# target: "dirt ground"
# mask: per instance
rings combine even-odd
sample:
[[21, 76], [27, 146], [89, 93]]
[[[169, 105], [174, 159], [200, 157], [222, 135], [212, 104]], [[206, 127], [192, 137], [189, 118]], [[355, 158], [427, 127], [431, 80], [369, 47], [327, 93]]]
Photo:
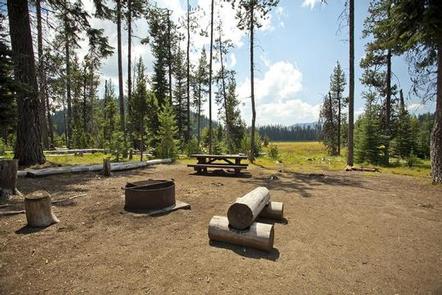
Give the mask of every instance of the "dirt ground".
[[[98, 294], [108, 293], [125, 294], [390, 294], [442, 294], [442, 187], [433, 186], [421, 180], [407, 177], [381, 174], [369, 175], [358, 172], [346, 172], [318, 174], [278, 173], [278, 179], [270, 180], [271, 171], [255, 167], [250, 168], [248, 177], [199, 176], [183, 165], [163, 165], [142, 170], [120, 173], [106, 179], [94, 174], [63, 175], [37, 179], [19, 179], [19, 189], [26, 193], [41, 189], [48, 190], [56, 199], [86, 193], [85, 197], [77, 198], [74, 203], [53, 207], [60, 223], [39, 231], [33, 231], [25, 227], [26, 221], [24, 214], [0, 218], [0, 294], [7, 294]], [[268, 186], [272, 200], [284, 202], [287, 224], [275, 224], [275, 247], [271, 254], [221, 243], [209, 243], [207, 232], [208, 222], [213, 215], [225, 215], [229, 204], [258, 185]], [[165, 215], [153, 217], [137, 217], [121, 213], [124, 204], [121, 187], [129, 180], [141, 180], [146, 178], [175, 179], [177, 199], [192, 204], [192, 210], [181, 210]]]

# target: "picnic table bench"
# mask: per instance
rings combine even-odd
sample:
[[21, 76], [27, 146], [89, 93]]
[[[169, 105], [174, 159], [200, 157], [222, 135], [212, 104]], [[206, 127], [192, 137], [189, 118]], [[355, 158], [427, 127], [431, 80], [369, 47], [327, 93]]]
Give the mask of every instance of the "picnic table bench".
[[230, 169], [234, 170], [235, 174], [239, 174], [243, 169], [247, 169], [248, 164], [242, 164], [241, 161], [247, 159], [247, 156], [241, 155], [225, 155], [203, 154], [194, 154], [190, 156], [197, 159], [197, 164], [188, 164], [187, 167], [193, 167], [196, 172], [200, 173], [202, 172], [207, 173], [207, 168], [211, 168]]

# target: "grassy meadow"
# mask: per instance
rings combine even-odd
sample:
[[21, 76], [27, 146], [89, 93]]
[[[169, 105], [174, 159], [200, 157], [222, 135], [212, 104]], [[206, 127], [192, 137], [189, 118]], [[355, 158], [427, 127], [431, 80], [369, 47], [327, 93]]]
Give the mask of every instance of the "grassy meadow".
[[[346, 165], [346, 149], [341, 149], [341, 156], [329, 156], [323, 144], [319, 142], [272, 142], [264, 151], [266, 155], [257, 159], [255, 164], [264, 168], [275, 170], [282, 169], [286, 171], [307, 172], [312, 172], [324, 170], [327, 171], [341, 171], [345, 169]], [[408, 166], [407, 162], [397, 159], [390, 159], [390, 166], [386, 167], [382, 166], [377, 166], [358, 163], [354, 166], [375, 167], [379, 169], [381, 173], [386, 173], [402, 175], [406, 175], [420, 177], [430, 177], [430, 164], [429, 160], [423, 160], [419, 159], [412, 167]], [[269, 155], [271, 145], [277, 146], [278, 152], [278, 156], [272, 159]]]

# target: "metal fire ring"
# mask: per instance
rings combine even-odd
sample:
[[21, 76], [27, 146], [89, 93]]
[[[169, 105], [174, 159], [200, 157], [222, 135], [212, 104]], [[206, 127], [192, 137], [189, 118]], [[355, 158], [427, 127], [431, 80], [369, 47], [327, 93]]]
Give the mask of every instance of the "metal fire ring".
[[160, 209], [175, 205], [175, 185], [173, 181], [169, 180], [154, 180], [150, 179], [145, 181], [128, 182], [124, 188], [125, 192], [125, 210], [132, 211], [138, 211]]

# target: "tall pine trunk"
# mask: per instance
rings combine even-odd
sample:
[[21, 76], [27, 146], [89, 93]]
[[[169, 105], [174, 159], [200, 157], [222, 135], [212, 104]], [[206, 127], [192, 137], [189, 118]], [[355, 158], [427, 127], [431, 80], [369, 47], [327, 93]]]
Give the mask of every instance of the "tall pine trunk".
[[337, 155], [340, 155], [341, 153], [341, 120], [342, 122], [341, 113], [341, 99], [339, 91], [337, 92], [338, 100], [338, 124], [337, 133], [338, 131], [337, 140]]
[[442, 183], [442, 44], [438, 44], [438, 60], [437, 83], [437, 88], [436, 105], [435, 118], [431, 141], [431, 170], [433, 183]]
[[37, 31], [37, 37], [38, 59], [38, 75], [39, 97], [40, 102], [39, 107], [39, 115], [41, 134], [43, 146], [47, 149], [49, 146], [48, 135], [48, 131], [46, 117], [46, 99], [45, 94], [47, 93], [43, 90], [45, 87], [45, 76], [43, 56], [43, 39], [41, 9], [41, 0], [36, 0]]
[[122, 47], [121, 24], [121, 0], [117, 0], [117, 35], [118, 67], [119, 89], [119, 101], [120, 123], [120, 127], [122, 132], [126, 135], [125, 114], [124, 91], [123, 84], [123, 80], [122, 57]]
[[211, 29], [210, 36], [210, 52], [209, 71], [209, 153], [212, 153], [212, 70], [213, 48], [213, 29], [214, 7], [214, 0], [212, 0], [211, 3], [211, 16], [210, 31]]
[[188, 142], [190, 138], [191, 131], [190, 118], [190, 7], [189, 0], [187, 0], [187, 57], [186, 55], [187, 61], [187, 92], [187, 96], [186, 94], [187, 100], [187, 128], [186, 132], [185, 141]]
[[199, 84], [198, 93], [198, 109], [197, 126], [197, 130], [198, 146], [200, 145], [201, 137], [201, 83]]
[[231, 146], [230, 144], [231, 140], [230, 135], [230, 123], [228, 115], [227, 102], [226, 86], [225, 79], [225, 71], [224, 67], [222, 41], [221, 30], [220, 28], [219, 44], [220, 64], [221, 68], [220, 71], [221, 73], [222, 91], [224, 103], [226, 127], [226, 139], [228, 150], [230, 153], [231, 151]]
[[252, 115], [251, 138], [251, 149], [249, 158], [253, 162], [255, 158], [255, 154], [256, 150], [255, 145], [255, 131], [256, 111], [255, 106], [254, 83], [254, 4], [251, 5], [250, 22], [250, 64], [251, 86], [251, 93]]
[[349, 0], [349, 77], [349, 103], [348, 108], [349, 116], [348, 121], [349, 119], [348, 126], [348, 147], [347, 166], [353, 166], [353, 161], [354, 155], [353, 151], [354, 145], [353, 139], [354, 129], [354, 0]]
[[17, 109], [18, 113], [17, 132], [17, 136], [14, 154], [14, 158], [19, 160], [19, 165], [27, 166], [44, 163], [45, 159], [41, 142], [39, 114], [39, 103], [34, 56], [27, 0], [8, 0], [7, 2], [12, 53], [12, 57], [14, 65], [14, 74], [17, 81], [25, 86], [20, 88], [17, 92]]
[[167, 18], [168, 26], [168, 74], [169, 94], [169, 98], [170, 104], [172, 107], [173, 103], [172, 96], [173, 96], [172, 85], [172, 49], [171, 28], [170, 11], [168, 8], [167, 13], [168, 20]]
[[127, 67], [128, 75], [128, 83], [127, 97], [128, 105], [128, 113], [130, 114], [131, 110], [129, 109], [131, 104], [132, 89], [131, 58], [131, 51], [132, 43], [131, 45], [132, 24], [132, 0], [127, 0], [127, 4], [128, 12], [127, 17], [128, 37], [128, 53], [127, 57], [128, 61], [128, 69]]
[[67, 140], [66, 144], [69, 149], [72, 143], [72, 107], [71, 84], [70, 61], [70, 49], [69, 32], [67, 20], [65, 19], [65, 49], [66, 79], [66, 95], [67, 111], [66, 118], [67, 116], [66, 123], [66, 127], [65, 131]]

